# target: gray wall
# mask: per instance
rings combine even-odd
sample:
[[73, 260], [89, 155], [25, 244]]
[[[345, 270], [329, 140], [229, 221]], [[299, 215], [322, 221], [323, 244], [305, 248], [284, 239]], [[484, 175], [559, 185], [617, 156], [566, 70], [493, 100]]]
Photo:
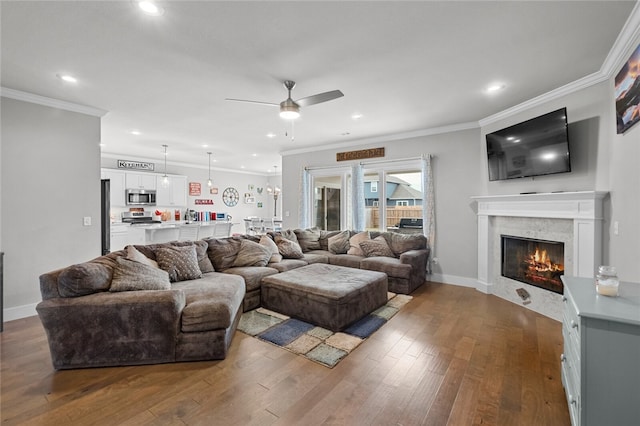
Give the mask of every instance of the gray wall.
[[482, 188], [478, 177], [481, 173], [480, 129], [472, 129], [427, 136], [395, 140], [381, 143], [373, 142], [357, 146], [316, 151], [309, 153], [285, 154], [283, 158], [283, 171], [284, 193], [283, 210], [291, 212], [289, 217], [284, 217], [283, 227], [294, 228], [298, 226], [299, 208], [299, 185], [301, 169], [306, 166], [327, 166], [338, 165], [335, 153], [340, 152], [368, 148], [385, 147], [385, 160], [415, 157], [427, 153], [434, 155], [433, 165], [436, 211], [436, 239], [432, 254], [438, 258], [438, 264], [433, 265], [434, 279], [470, 285], [474, 285], [477, 272], [477, 235], [476, 216], [470, 197], [479, 194]]
[[[38, 277], [45, 272], [100, 256], [100, 177], [99, 162], [100, 118], [2, 97], [1, 102], [1, 186], [2, 202], [0, 218], [1, 237], [0, 246], [5, 253], [4, 272], [4, 297], [5, 321], [35, 314], [34, 306], [41, 300]], [[92, 218], [92, 226], [82, 226], [85, 215]]]

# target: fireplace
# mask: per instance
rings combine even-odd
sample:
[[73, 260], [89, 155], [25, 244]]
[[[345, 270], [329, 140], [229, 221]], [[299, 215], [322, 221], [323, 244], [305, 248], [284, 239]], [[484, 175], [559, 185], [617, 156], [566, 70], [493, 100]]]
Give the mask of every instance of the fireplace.
[[561, 294], [563, 293], [563, 285], [560, 278], [564, 273], [564, 242], [559, 242], [505, 235], [501, 235], [501, 272], [502, 276]]

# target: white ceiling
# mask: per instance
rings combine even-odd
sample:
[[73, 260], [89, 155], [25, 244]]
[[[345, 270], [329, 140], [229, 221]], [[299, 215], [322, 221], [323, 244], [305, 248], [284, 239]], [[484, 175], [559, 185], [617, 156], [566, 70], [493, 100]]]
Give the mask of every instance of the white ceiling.
[[[57, 1], [1, 2], [1, 86], [109, 111], [102, 119], [102, 154], [163, 162], [162, 144], [168, 144], [168, 161], [208, 167], [207, 151], [213, 151], [214, 167], [266, 173], [279, 163], [282, 152], [465, 123], [475, 122], [600, 70], [636, 1], [606, 1], [526, 2], [512, 1], [316, 2], [221, 2], [159, 1], [165, 12], [160, 18], [143, 15], [132, 1]], [[340, 88], [345, 97], [302, 109], [302, 117], [295, 122], [295, 140], [291, 141], [291, 125], [279, 118], [277, 108], [257, 104], [230, 102], [224, 98], [238, 98], [278, 103], [286, 98], [283, 80], [295, 79], [294, 99]], [[63, 83], [56, 74], [70, 73], [80, 80], [75, 84]], [[483, 90], [491, 83], [505, 84], [505, 89], [491, 95]], [[359, 121], [350, 118], [355, 112], [364, 115]], [[142, 133], [136, 137], [129, 132], [135, 129]], [[265, 136], [272, 131], [277, 137], [270, 139]]]

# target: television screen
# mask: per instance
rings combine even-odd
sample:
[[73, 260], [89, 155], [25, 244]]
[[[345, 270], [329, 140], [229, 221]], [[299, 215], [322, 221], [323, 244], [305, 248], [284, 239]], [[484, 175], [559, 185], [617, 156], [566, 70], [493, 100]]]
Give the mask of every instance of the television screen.
[[512, 179], [545, 175], [571, 171], [566, 108], [557, 110], [486, 135], [489, 175], [489, 181]]

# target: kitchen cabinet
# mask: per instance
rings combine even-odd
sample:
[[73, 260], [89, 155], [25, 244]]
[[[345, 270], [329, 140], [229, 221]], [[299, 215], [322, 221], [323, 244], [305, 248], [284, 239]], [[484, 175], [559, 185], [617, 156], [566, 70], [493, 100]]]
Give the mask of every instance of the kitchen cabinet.
[[597, 294], [594, 279], [562, 276], [564, 285], [562, 334], [564, 341], [561, 362], [562, 380], [566, 393], [572, 425], [615, 425], [619, 426], [637, 425], [640, 418], [640, 284], [620, 282], [619, 297], [610, 297]]
[[126, 172], [125, 175], [125, 179], [126, 189], [135, 189], [156, 190], [156, 174], [148, 173]]
[[187, 176], [172, 175], [168, 175], [168, 184], [163, 183], [164, 175], [157, 175], [157, 181], [156, 204], [158, 208], [165, 207], [187, 207]]
[[111, 207], [118, 207], [126, 205], [125, 198], [125, 173], [124, 171], [108, 169], [101, 169], [101, 179], [110, 179], [110, 203]]

